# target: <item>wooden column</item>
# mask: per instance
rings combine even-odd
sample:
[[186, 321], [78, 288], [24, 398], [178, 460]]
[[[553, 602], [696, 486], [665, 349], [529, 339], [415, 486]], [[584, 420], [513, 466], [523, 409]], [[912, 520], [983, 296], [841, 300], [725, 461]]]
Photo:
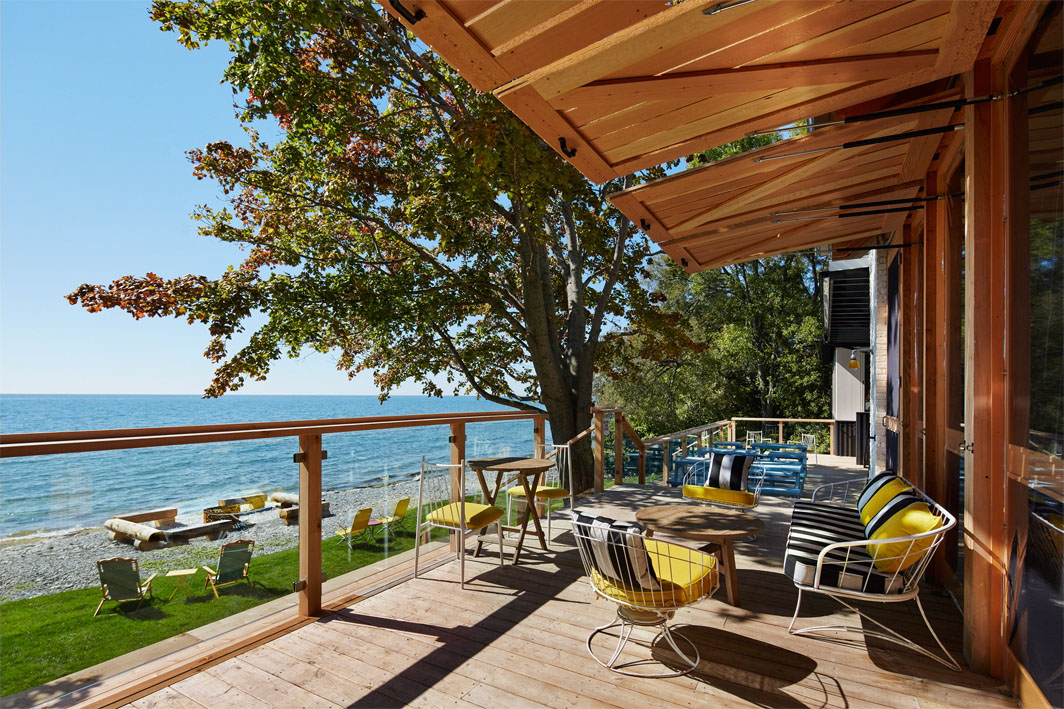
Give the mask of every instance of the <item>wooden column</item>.
[[594, 479], [593, 483], [595, 492], [602, 492], [604, 488], [605, 444], [605, 425], [604, 412], [597, 410], [593, 410], [594, 424]]
[[[1003, 206], [1004, 102], [965, 107], [965, 163], [966, 169], [965, 234], [966, 277], [966, 354], [965, 441], [970, 445], [965, 455], [964, 604], [964, 653], [973, 670], [994, 676], [1001, 676], [1003, 659], [1002, 631], [1004, 575], [1004, 475], [1006, 402], [1004, 398], [1005, 236]], [[966, 96], [972, 97], [1002, 90], [989, 61], [981, 59], [966, 76]]]
[[624, 445], [623, 415], [618, 412], [614, 414], [614, 482], [617, 486], [623, 483]]
[[[945, 449], [947, 418], [946, 397], [948, 374], [945, 370], [946, 309], [946, 264], [948, 257], [949, 229], [946, 203], [939, 201], [930, 201], [925, 204], [925, 231], [923, 253], [924, 286], [925, 290], [923, 343], [925, 368], [923, 372], [924, 446], [925, 491], [931, 498], [946, 504], [946, 468]], [[949, 188], [948, 176], [929, 171], [925, 179], [925, 193], [931, 195], [945, 194]], [[952, 574], [945, 550], [939, 550], [930, 569], [932, 578], [940, 582]]]
[[534, 427], [534, 457], [541, 458], [546, 455], [545, 446], [545, 440], [546, 416], [538, 416], [533, 419]]
[[828, 424], [829, 426], [829, 454], [833, 455], [837, 455], [835, 447], [835, 431], [836, 429], [834, 420]]
[[729, 423], [729, 431], [730, 439], [728, 440], [735, 441], [736, 439], [736, 423], [733, 418]]
[[299, 452], [296, 457], [299, 467], [299, 576], [302, 586], [298, 593], [298, 614], [303, 617], [318, 616], [321, 611], [322, 565], [321, 487], [322, 441], [321, 434], [299, 436]]
[[778, 422], [778, 444], [784, 444], [784, 424], [782, 420]]
[[[917, 252], [914, 246], [901, 250], [901, 269], [899, 289], [900, 309], [900, 368], [899, 437], [900, 471], [907, 478], [913, 481], [922, 488], [922, 475], [915, 454], [916, 410], [916, 397], [920, 394], [915, 375], [914, 348], [914, 327], [917, 292], [915, 285], [915, 265]], [[910, 244], [914, 242], [911, 225], [906, 223], [903, 227], [903, 243]]]
[[666, 439], [663, 443], [662, 474], [662, 484], [667, 486], [670, 473], [671, 473], [671, 439]]

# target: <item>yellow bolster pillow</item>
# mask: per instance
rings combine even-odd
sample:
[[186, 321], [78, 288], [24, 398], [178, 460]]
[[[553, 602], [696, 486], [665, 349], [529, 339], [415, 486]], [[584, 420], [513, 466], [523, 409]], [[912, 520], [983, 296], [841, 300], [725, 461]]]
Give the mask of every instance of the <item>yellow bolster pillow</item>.
[[[929, 507], [923, 502], [914, 502], [885, 519], [868, 538], [874, 540], [908, 536], [933, 531], [942, 525], [942, 519], [932, 513]], [[917, 540], [884, 544], [874, 544], [867, 547], [869, 553], [875, 561], [876, 568], [881, 572], [894, 573], [905, 569], [921, 560], [937, 536], [931, 535]]]
[[896, 478], [883, 485], [859, 511], [860, 520], [863, 525], [867, 525], [871, 519], [877, 515], [892, 499], [898, 495], [912, 490], [912, 487], [900, 478]]

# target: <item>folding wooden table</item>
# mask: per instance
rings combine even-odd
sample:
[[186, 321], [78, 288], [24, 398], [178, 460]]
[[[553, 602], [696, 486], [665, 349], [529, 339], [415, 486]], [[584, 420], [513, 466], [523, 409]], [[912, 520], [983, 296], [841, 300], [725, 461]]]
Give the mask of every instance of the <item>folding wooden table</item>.
[[[502, 487], [504, 475], [510, 474], [510, 481], [516, 477], [522, 487], [526, 497], [526, 510], [517, 526], [502, 526], [503, 532], [515, 532], [519, 534], [514, 550], [513, 564], [517, 564], [523, 547], [529, 521], [533, 523], [535, 534], [544, 550], [548, 549], [545, 535], [541, 526], [535, 502], [534, 491], [542, 482], [543, 473], [555, 464], [555, 460], [540, 458], [512, 457], [498, 457], [468, 461], [468, 466], [476, 472], [486, 503], [493, 506]], [[488, 541], [484, 536], [486, 529], [481, 529], [474, 556], [479, 556], [483, 544]], [[485, 474], [488, 471], [494, 471], [496, 476], [493, 490], [489, 488]]]

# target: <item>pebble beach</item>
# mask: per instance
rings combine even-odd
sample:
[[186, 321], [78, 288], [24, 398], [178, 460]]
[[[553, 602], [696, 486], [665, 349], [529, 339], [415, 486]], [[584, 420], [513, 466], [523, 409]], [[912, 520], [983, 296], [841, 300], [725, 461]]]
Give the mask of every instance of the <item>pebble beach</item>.
[[[67, 590], [100, 586], [95, 561], [115, 556], [137, 558], [140, 565], [142, 577], [153, 573], [205, 564], [214, 566], [220, 544], [227, 540], [250, 539], [255, 541], [255, 554], [277, 552], [296, 546], [298, 542], [298, 524], [287, 525], [279, 518], [277, 506], [270, 502], [264, 508], [243, 513], [239, 516], [248, 528], [228, 532], [225, 538], [214, 540], [203, 537], [193, 539], [187, 544], [140, 552], [128, 543], [110, 541], [103, 527], [42, 536], [9, 537], [0, 541], [0, 561], [5, 571], [0, 577], [0, 600], [6, 601], [30, 598]], [[324, 492], [322, 499], [330, 504], [330, 516], [323, 518], [322, 537], [331, 536], [337, 528], [348, 525], [355, 510], [373, 506], [375, 517], [390, 514], [396, 501], [409, 495], [416, 504], [417, 481], [405, 481], [387, 487], [364, 487]], [[202, 523], [201, 512], [178, 515], [178, 527]], [[474, 478], [470, 490], [479, 489]]]

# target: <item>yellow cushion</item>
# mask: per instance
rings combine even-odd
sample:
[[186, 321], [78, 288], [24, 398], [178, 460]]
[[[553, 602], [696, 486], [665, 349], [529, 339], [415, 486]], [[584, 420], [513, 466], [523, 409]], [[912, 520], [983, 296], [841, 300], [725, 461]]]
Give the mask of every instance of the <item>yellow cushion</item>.
[[507, 494], [515, 496], [524, 496], [525, 494], [523, 487], [519, 485], [516, 485], [511, 487], [506, 490]]
[[757, 502], [754, 494], [746, 491], [725, 489], [696, 485], [684, 485], [682, 489], [683, 497], [719, 503], [752, 507]]
[[592, 568], [592, 579], [597, 589], [608, 597], [638, 606], [654, 608], [675, 608], [691, 603], [713, 592], [719, 584], [715, 558], [674, 544], [643, 539], [653, 568], [661, 586], [661, 590], [630, 589], [615, 584], [599, 574], [597, 570]]
[[867, 525], [872, 518], [892, 499], [899, 494], [912, 490], [912, 487], [900, 478], [896, 478], [883, 485], [882, 487], [859, 511], [860, 520], [863, 525]]
[[569, 491], [563, 488], [549, 487], [547, 488], [539, 488], [535, 490], [535, 496], [542, 499], [561, 499], [569, 496]]
[[[467, 522], [464, 526], [468, 529], [479, 529], [498, 520], [503, 515], [503, 511], [498, 508], [481, 504], [466, 502], [465, 507]], [[451, 503], [432, 512], [426, 517], [428, 521], [434, 524], [452, 527], [460, 527], [459, 521], [461, 517], [461, 507], [459, 503]]]
[[[874, 540], [908, 536], [932, 531], [942, 525], [942, 519], [932, 513], [928, 505], [922, 502], [914, 502], [887, 518], [869, 538]], [[868, 545], [868, 551], [875, 561], [876, 568], [882, 572], [893, 573], [906, 569], [921, 560], [936, 537], [932, 535], [911, 542], [907, 541], [887, 544]]]

